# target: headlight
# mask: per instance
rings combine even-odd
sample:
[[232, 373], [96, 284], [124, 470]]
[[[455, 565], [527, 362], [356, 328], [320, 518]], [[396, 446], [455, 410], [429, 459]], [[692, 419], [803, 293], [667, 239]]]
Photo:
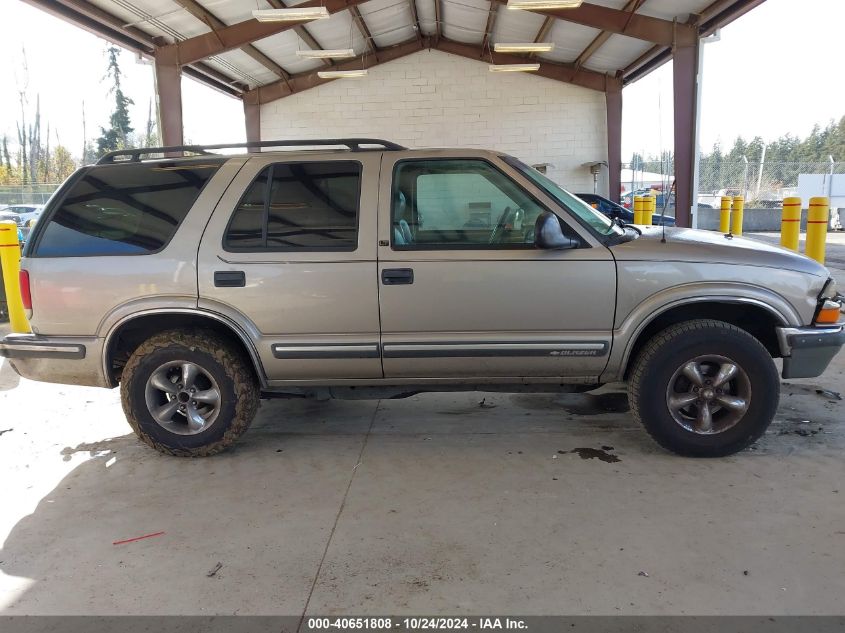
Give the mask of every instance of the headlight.
[[832, 278], [827, 281], [819, 296], [818, 306], [814, 320], [814, 324], [821, 325], [834, 325], [839, 321], [842, 304], [841, 297], [837, 294], [836, 283]]
[[833, 278], [829, 278], [821, 292], [819, 296], [819, 300], [830, 299], [835, 299], [838, 293], [837, 292], [836, 282]]

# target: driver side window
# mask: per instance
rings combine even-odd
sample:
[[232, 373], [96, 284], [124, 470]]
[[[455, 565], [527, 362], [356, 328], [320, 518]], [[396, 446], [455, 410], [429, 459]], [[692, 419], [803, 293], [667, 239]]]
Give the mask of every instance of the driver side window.
[[486, 161], [478, 159], [431, 159], [399, 162], [394, 171], [392, 215], [392, 247], [399, 250], [472, 248], [477, 249], [534, 248], [534, 226], [536, 219], [545, 209], [513, 181]]

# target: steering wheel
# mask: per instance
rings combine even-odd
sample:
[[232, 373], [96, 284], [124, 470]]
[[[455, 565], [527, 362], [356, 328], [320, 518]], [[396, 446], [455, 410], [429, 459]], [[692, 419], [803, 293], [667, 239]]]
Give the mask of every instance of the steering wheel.
[[500, 242], [504, 234], [505, 227], [510, 223], [512, 226], [512, 221], [517, 211], [508, 206], [507, 206], [502, 213], [489, 239], [488, 244], [496, 244]]

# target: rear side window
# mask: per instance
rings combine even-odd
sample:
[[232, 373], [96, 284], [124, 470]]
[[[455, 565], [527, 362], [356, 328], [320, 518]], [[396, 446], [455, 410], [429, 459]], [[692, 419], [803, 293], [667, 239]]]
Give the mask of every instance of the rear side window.
[[206, 184], [227, 159], [222, 159], [100, 166], [90, 170], [74, 183], [45, 227], [36, 247], [36, 256], [49, 257], [122, 255], [137, 255], [157, 252], [167, 245]]
[[260, 173], [239, 202], [232, 216], [224, 237], [224, 248], [229, 251], [296, 251], [355, 250], [357, 246], [361, 171], [360, 163], [352, 161], [332, 161], [327, 162], [278, 163], [268, 167]]

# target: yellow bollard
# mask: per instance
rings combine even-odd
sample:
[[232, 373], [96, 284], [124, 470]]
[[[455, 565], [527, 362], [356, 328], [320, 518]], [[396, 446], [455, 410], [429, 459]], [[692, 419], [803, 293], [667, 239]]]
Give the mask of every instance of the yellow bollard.
[[653, 224], [653, 216], [655, 212], [656, 208], [656, 196], [651, 195], [644, 198], [643, 223], [645, 225], [649, 225], [649, 226]]
[[742, 196], [741, 196], [734, 196], [731, 212], [731, 233], [737, 236], [741, 236], [743, 232], [744, 199]]
[[802, 202], [800, 197], [786, 197], [783, 202], [783, 206], [781, 226], [781, 246], [790, 249], [797, 252], [799, 247], [801, 208]]
[[13, 222], [0, 222], [0, 265], [2, 265], [3, 278], [12, 331], [18, 333], [30, 333], [29, 325], [25, 315], [20, 292], [19, 278], [20, 260], [20, 245], [18, 239], [18, 226]]
[[723, 196], [721, 199], [721, 206], [719, 232], [724, 233], [728, 233], [730, 229], [731, 210], [732, 198], [728, 196]]
[[805, 254], [823, 265], [825, 261], [826, 238], [829, 220], [829, 201], [827, 197], [810, 197], [807, 222], [805, 250]]
[[634, 217], [633, 222], [635, 225], [639, 225], [643, 224], [643, 211], [644, 201], [642, 196], [633, 196], [633, 207]]

